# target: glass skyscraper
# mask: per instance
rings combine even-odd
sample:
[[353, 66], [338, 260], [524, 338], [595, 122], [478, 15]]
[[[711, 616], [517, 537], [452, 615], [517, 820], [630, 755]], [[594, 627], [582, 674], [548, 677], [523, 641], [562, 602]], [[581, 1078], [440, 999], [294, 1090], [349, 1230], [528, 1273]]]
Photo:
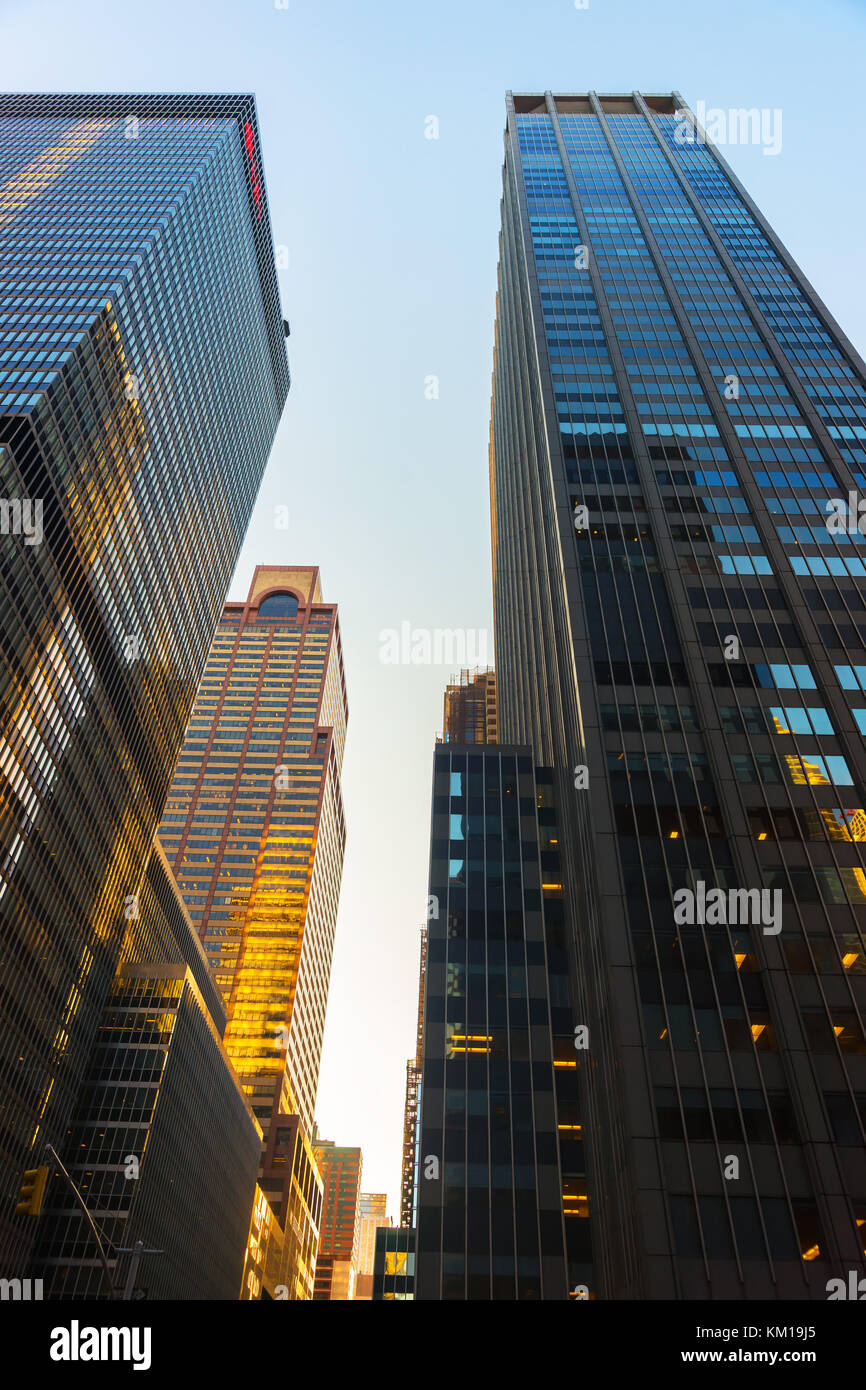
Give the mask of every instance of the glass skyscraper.
[[[122, 1290], [128, 1275], [129, 1252], [137, 1240], [162, 1254], [146, 1258], [138, 1282], [151, 1299], [237, 1299], [240, 1290], [263, 1137], [222, 1043], [227, 1012], [159, 842], [155, 841], [139, 896], [139, 916], [129, 921], [119, 964], [99, 1026], [84, 1085], [76, 1104], [62, 1159], [97, 1223], [113, 1288]], [[34, 1266], [50, 1299], [110, 1297], [96, 1239], [72, 1193], [58, 1175], [49, 1184], [38, 1223]]]
[[[575, 1024], [588, 1030], [580, 1092], [596, 1296], [608, 1299], [824, 1299], [828, 1279], [863, 1270], [866, 1221], [866, 937], [866, 750], [866, 567], [854, 496], [866, 487], [866, 367], [678, 94], [607, 96], [508, 95], [491, 437], [491, 477], [499, 737], [532, 746], [535, 761], [554, 768]], [[852, 500], [856, 519], [847, 528], [829, 524]]]
[[0, 916], [4, 985], [0, 1022], [3, 1105], [0, 1115], [0, 1253], [15, 1273], [31, 1244], [33, 1222], [10, 1216], [21, 1172], [65, 1132], [116, 967], [191, 706], [290, 383], [254, 99], [250, 96], [134, 95], [11, 95], [0, 97], [0, 467], [2, 650], [0, 669]]
[[[416, 1300], [561, 1300], [592, 1295], [589, 1207], [577, 1077], [586, 1053], [576, 1048], [564, 931], [561, 857], [553, 775], [549, 769], [535, 768], [528, 747], [452, 744], [437, 747], [434, 760], [429, 898], [420, 1094], [417, 1193], [417, 1259], [413, 1273]], [[409, 1240], [406, 1217], [399, 1239]]]

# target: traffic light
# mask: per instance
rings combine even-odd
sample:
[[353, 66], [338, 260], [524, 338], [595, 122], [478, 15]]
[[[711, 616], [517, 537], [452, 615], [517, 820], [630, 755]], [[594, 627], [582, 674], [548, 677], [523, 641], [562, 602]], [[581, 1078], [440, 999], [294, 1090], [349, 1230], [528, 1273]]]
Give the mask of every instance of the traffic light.
[[34, 1216], [39, 1216], [50, 1170], [49, 1166], [45, 1165], [25, 1171], [20, 1193], [20, 1199], [16, 1206], [16, 1214], [28, 1214]]

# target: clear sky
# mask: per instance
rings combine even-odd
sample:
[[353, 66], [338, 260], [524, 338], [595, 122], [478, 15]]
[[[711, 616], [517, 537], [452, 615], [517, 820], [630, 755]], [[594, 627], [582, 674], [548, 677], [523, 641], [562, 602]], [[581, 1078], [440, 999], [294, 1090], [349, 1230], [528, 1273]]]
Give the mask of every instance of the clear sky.
[[[272, 0], [0, 0], [1, 81], [8, 91], [255, 91], [275, 242], [289, 253], [280, 277], [294, 382], [229, 597], [243, 597], [256, 562], [319, 564], [325, 599], [339, 602], [350, 707], [344, 786], [348, 838], [317, 1113], [323, 1136], [364, 1149], [364, 1190], [389, 1192], [391, 1214], [398, 1215], [405, 1060], [414, 1049], [419, 927], [425, 918], [432, 749], [449, 668], [381, 664], [379, 633], [407, 621], [415, 628], [488, 629], [492, 646], [487, 451], [505, 91], [680, 91], [692, 106], [781, 108], [782, 150], [775, 158], [747, 146], [723, 151], [857, 347], [866, 352], [864, 120], [865, 0], [731, 0], [715, 5], [667, 0], [550, 0], [291, 0], [285, 10]], [[425, 397], [425, 378], [439, 377], [439, 399]], [[276, 528], [276, 507], [289, 506], [289, 529]], [[427, 117], [438, 117], [439, 140], [425, 139]]]

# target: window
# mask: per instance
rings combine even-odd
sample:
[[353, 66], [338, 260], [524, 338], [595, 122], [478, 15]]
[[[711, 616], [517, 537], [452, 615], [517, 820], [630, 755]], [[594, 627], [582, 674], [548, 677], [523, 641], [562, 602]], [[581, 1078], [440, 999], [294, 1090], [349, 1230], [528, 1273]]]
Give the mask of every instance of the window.
[[852, 1011], [833, 1008], [831, 1020], [822, 1006], [802, 1009], [803, 1024], [810, 1048], [816, 1052], [830, 1053], [834, 1051], [834, 1036], [839, 1049], [845, 1052], [862, 1053], [866, 1050], [866, 1044], [856, 1014]]
[[808, 665], [765, 664], [757, 663], [754, 667], [755, 678], [758, 685], [763, 688], [792, 689], [816, 689], [816, 683]]
[[819, 755], [815, 752], [804, 752], [800, 754], [785, 755], [781, 761], [793, 785], [853, 785], [853, 779], [844, 758], [840, 756]]
[[860, 1105], [856, 1106], [847, 1092], [840, 1093], [824, 1093], [824, 1100], [835, 1141], [841, 1145], [852, 1145], [861, 1146], [864, 1141], [860, 1126], [866, 1119], [866, 1096], [857, 1096]]
[[257, 612], [257, 616], [264, 619], [283, 618], [293, 618], [298, 616], [299, 602], [297, 596], [292, 593], [285, 591], [270, 595], [260, 603]]
[[733, 706], [719, 705], [718, 710], [721, 726], [725, 732], [736, 733], [746, 731], [756, 733], [767, 733], [764, 711], [761, 707], [752, 705]]
[[836, 665], [834, 669], [842, 689], [860, 691], [866, 691], [866, 666]]
[[701, 1227], [708, 1259], [733, 1259], [733, 1250], [729, 1222], [724, 1198], [718, 1197], [702, 1196], [698, 1198]]
[[773, 574], [768, 557], [758, 555], [747, 556], [742, 555], [719, 555], [719, 561], [722, 574]]
[[826, 710], [822, 707], [769, 707], [768, 712], [775, 732], [781, 735], [790, 733], [799, 734], [833, 735], [835, 732]]
[[764, 1259], [766, 1254], [757, 1203], [753, 1197], [730, 1197], [730, 1206], [739, 1254], [742, 1259]]
[[794, 1203], [793, 1205], [799, 1248], [802, 1259], [808, 1261], [819, 1258], [823, 1247], [823, 1239], [820, 1228], [816, 1206], [810, 1203]]
[[671, 1195], [670, 1200], [670, 1207], [675, 1249], [679, 1257], [698, 1257], [702, 1254], [694, 1199], [690, 1196]]
[[760, 782], [775, 784], [780, 783], [781, 777], [777, 760], [773, 755], [765, 754], [756, 754], [754, 759], [747, 754], [732, 754], [731, 759], [737, 779], [742, 782]]

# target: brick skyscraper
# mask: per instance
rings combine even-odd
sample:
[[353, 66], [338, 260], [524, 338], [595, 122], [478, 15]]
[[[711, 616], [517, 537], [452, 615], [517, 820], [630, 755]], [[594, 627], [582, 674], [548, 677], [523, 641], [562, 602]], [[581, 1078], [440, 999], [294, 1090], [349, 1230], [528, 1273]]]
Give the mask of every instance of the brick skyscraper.
[[261, 1186], [284, 1227], [287, 1220], [304, 1233], [299, 1257], [302, 1269], [291, 1297], [311, 1296], [319, 1190], [310, 1146], [345, 839], [340, 777], [348, 712], [336, 605], [323, 602], [316, 567], [258, 566], [246, 601], [226, 604], [197, 696], [159, 833], [229, 1012], [224, 1042], [266, 1137]]

